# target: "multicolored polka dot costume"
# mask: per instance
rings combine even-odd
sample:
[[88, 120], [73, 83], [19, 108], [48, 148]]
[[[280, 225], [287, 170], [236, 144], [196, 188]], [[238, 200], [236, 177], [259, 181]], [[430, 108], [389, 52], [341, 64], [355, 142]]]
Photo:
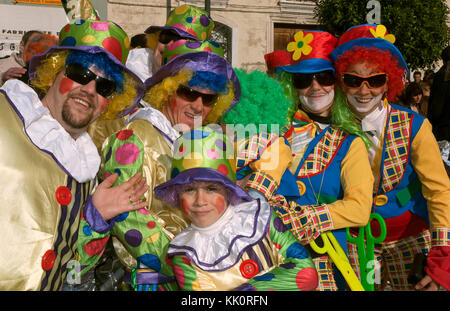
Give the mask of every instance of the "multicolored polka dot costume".
[[171, 263], [166, 257], [167, 248], [171, 239], [183, 229], [188, 226], [188, 222], [179, 209], [174, 209], [164, 206], [161, 201], [153, 195], [153, 187], [169, 179], [172, 152], [163, 136], [145, 120], [139, 120], [129, 124], [124, 128], [111, 136], [105, 141], [102, 151], [102, 173], [105, 178], [116, 172], [119, 176], [114, 185], [120, 185], [138, 172], [143, 172], [150, 190], [145, 194], [145, 199], [149, 204], [149, 208], [123, 213], [112, 220], [112, 226], [103, 231], [95, 231], [83, 216], [80, 223], [78, 251], [81, 257], [80, 262], [84, 273], [94, 266], [100, 258], [109, 239], [113, 238], [115, 251], [126, 270], [124, 281], [136, 289], [148, 287], [154, 290], [178, 290], [173, 274]]
[[[183, 290], [312, 290], [317, 286], [318, 278], [314, 265], [305, 248], [283, 224], [266, 201], [252, 200], [235, 182], [236, 178], [233, 146], [225, 135], [208, 127], [202, 127], [185, 133], [176, 141], [172, 166], [172, 179], [156, 187], [155, 194], [165, 200], [170, 200], [177, 195], [178, 185], [191, 184], [196, 181], [209, 181], [222, 184], [227, 190], [228, 207], [214, 224], [201, 229], [192, 225], [185, 229], [170, 242], [168, 253], [178, 285]], [[232, 195], [239, 199], [230, 203]]]
[[198, 7], [185, 4], [180, 6], [179, 6], [172, 11], [167, 19], [165, 26], [150, 26], [144, 33], [152, 33], [159, 30], [168, 29], [176, 31], [181, 37], [197, 40], [206, 40], [209, 38], [214, 26], [214, 22], [206, 11]]

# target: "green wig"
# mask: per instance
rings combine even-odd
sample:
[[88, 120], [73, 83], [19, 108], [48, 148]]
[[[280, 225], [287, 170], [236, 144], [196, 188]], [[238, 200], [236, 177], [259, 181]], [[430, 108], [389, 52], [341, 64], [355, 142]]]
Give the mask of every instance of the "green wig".
[[266, 132], [275, 132], [278, 134], [280, 129], [286, 126], [289, 122], [288, 113], [292, 104], [290, 100], [284, 96], [283, 89], [279, 82], [271, 78], [264, 72], [257, 70], [248, 72], [243, 69], [234, 69], [239, 80], [241, 87], [241, 97], [239, 102], [222, 117], [221, 121], [223, 124], [240, 125], [246, 127], [250, 125], [255, 127], [256, 133], [249, 134], [257, 134], [260, 130]]

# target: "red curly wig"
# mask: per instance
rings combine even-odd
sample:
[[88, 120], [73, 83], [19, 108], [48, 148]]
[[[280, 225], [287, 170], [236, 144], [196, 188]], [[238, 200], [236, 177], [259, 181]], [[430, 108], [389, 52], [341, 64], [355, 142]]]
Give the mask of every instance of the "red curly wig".
[[[399, 64], [398, 60], [389, 53], [388, 51], [379, 49], [374, 47], [369, 48], [360, 46], [347, 51], [338, 57], [335, 63], [335, 68], [337, 77], [340, 77], [347, 69], [350, 65], [361, 62], [365, 62], [370, 69], [386, 72], [388, 79], [388, 85], [387, 98], [389, 102], [395, 101], [401, 93], [405, 85], [405, 80], [406, 72]], [[340, 86], [343, 87], [341, 79], [339, 79]]]

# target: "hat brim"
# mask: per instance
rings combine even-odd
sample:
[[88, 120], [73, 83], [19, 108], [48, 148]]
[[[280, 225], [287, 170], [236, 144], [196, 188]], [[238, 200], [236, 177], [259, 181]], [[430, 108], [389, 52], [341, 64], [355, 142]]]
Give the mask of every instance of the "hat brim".
[[197, 181], [212, 182], [217, 182], [221, 184], [230, 191], [234, 196], [236, 200], [238, 198], [244, 201], [251, 201], [252, 199], [248, 194], [248, 193], [221, 173], [213, 169], [201, 167], [193, 168], [183, 171], [175, 177], [168, 181], [157, 186], [154, 190], [156, 195], [167, 202], [176, 202], [179, 194], [176, 192], [177, 186], [183, 185]]
[[335, 70], [332, 62], [328, 60], [324, 59], [313, 58], [304, 60], [292, 65], [281, 66], [277, 67], [276, 72], [278, 73], [284, 71], [291, 73], [313, 73], [325, 71], [330, 70], [335, 72]]
[[393, 56], [398, 59], [400, 65], [407, 73], [408, 67], [401, 53], [397, 48], [397, 47], [388, 41], [384, 39], [378, 38], [358, 38], [360, 39], [355, 39], [344, 43], [338, 46], [332, 51], [330, 55], [334, 62], [336, 62], [338, 57], [342, 55], [349, 50], [353, 49], [355, 47], [362, 47], [369, 48], [374, 47], [381, 50], [387, 50]]
[[170, 26], [149, 26], [145, 31], [146, 34], [150, 34], [158, 31], [167, 30], [171, 30], [176, 32], [179, 36], [183, 38], [187, 38], [198, 41], [199, 39], [193, 35], [176, 27]]
[[206, 51], [202, 51], [198, 52], [190, 52], [175, 57], [163, 66], [151, 77], [144, 82], [146, 91], [148, 90], [168, 77], [176, 75], [181, 69], [191, 69], [195, 71], [206, 71], [214, 73], [221, 76], [224, 76], [233, 83], [234, 91], [234, 98], [230, 105], [223, 113], [224, 114], [232, 108], [239, 102], [241, 94], [241, 87], [238, 78], [233, 69], [226, 59], [214, 53]]
[[132, 111], [139, 103], [143, 95], [145, 90], [144, 85], [141, 79], [133, 72], [121, 63], [116, 57], [106, 50], [98, 46], [53, 46], [43, 53], [35, 55], [30, 60], [28, 73], [31, 81], [36, 73], [36, 69], [41, 63], [43, 59], [45, 59], [46, 55], [50, 53], [55, 52], [66, 50], [78, 51], [85, 52], [91, 54], [103, 53], [107, 55], [110, 60], [115, 64], [120, 67], [128, 73], [136, 81], [135, 85], [137, 94], [133, 102], [133, 105], [119, 113], [118, 118], [122, 117], [126, 115]]

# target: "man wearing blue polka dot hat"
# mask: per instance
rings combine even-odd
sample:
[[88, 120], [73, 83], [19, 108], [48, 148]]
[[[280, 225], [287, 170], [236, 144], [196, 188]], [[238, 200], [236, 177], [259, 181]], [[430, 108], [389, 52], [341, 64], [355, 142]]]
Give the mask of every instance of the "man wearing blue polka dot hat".
[[[146, 190], [145, 182], [138, 174], [120, 187], [111, 189], [115, 176], [100, 184], [91, 199], [90, 194], [96, 183], [96, 177], [101, 160], [97, 150], [85, 128], [99, 117], [112, 119], [128, 113], [141, 99], [143, 87], [142, 82], [123, 65], [129, 51], [129, 40], [125, 32], [114, 23], [105, 21], [81, 20], [64, 26], [60, 33], [61, 46], [53, 46], [44, 53], [31, 58], [29, 71], [31, 84], [43, 94], [41, 99], [34, 89], [18, 80], [8, 80], [0, 90], [0, 115], [2, 128], [0, 132], [1, 150], [0, 165], [3, 169], [0, 179], [1, 186], [0, 221], [0, 290], [60, 290], [64, 282], [78, 282], [70, 278], [69, 265], [75, 258], [77, 250], [77, 233], [81, 215], [88, 217], [97, 206], [107, 205], [112, 209], [123, 211], [144, 207], [146, 203], [131, 204], [134, 197], [139, 198]], [[86, 201], [92, 202], [91, 207], [81, 212]]]

